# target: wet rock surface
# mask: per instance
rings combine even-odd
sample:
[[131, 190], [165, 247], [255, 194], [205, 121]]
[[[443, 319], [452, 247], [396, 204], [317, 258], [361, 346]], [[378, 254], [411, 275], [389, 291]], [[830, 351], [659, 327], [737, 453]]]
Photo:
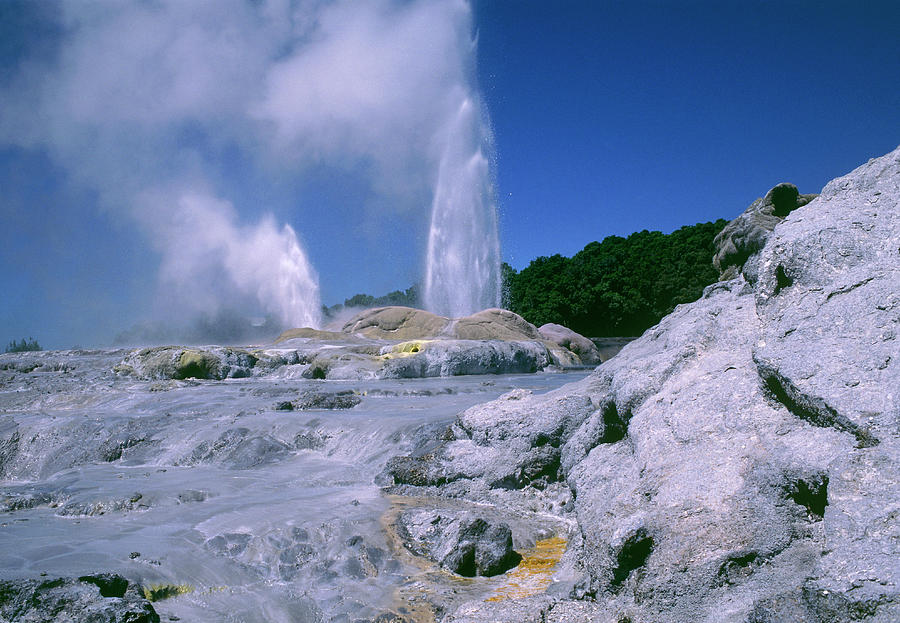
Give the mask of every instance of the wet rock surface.
[[[165, 598], [152, 605], [164, 620], [268, 622], [274, 620], [307, 621], [362, 621], [397, 616], [416, 623], [434, 609], [424, 603], [402, 610], [393, 593], [402, 588], [415, 591], [421, 578], [415, 557], [386, 536], [382, 517], [392, 508], [374, 481], [391, 456], [426, 450], [459, 412], [523, 385], [538, 394], [586, 373], [465, 376], [430, 379], [355, 379], [347, 382], [306, 378], [300, 373], [311, 365], [310, 351], [327, 350], [325, 343], [262, 351], [250, 377], [149, 379], [116, 367], [135, 350], [67, 351], [0, 355], [0, 486], [0, 581], [18, 582], [41, 576], [75, 578], [101, 570], [131, 578]], [[449, 572], [441, 571], [430, 586], [458, 601], [461, 595], [478, 596], [489, 589], [481, 586], [448, 586]], [[533, 528], [507, 521], [513, 540], [532, 533]], [[276, 411], [279, 402], [303, 401], [303, 411]], [[377, 358], [385, 344], [350, 345]]]
[[492, 523], [467, 512], [438, 511], [421, 509], [412, 509], [399, 514], [400, 533], [409, 549], [416, 554], [431, 559], [450, 571], [466, 577], [498, 575], [517, 565], [522, 557], [513, 550], [512, 531], [506, 523]]
[[3, 620], [27, 623], [55, 623], [65, 621], [87, 621], [99, 623], [159, 623], [160, 618], [150, 603], [141, 594], [140, 587], [121, 576], [110, 574], [98, 574], [72, 578], [0, 580], [0, 616]]
[[515, 496], [538, 487], [564, 483], [573, 499], [555, 511], [576, 521], [571, 544], [556, 573], [558, 581], [545, 595], [489, 604], [474, 601], [450, 606], [444, 621], [577, 621], [714, 622], [798, 621], [819, 623], [856, 620], [883, 623], [900, 619], [900, 524], [897, 520], [900, 474], [900, 365], [896, 360], [896, 336], [900, 322], [900, 149], [829, 183], [818, 198], [808, 202], [793, 189], [779, 186], [756, 206], [773, 218], [773, 225], [755, 243], [735, 248], [748, 256], [732, 266], [743, 266], [733, 279], [709, 286], [700, 301], [680, 307], [584, 380], [537, 397], [515, 392], [464, 412], [443, 436], [421, 451], [388, 462], [384, 476], [394, 492], [468, 499], [513, 513]]

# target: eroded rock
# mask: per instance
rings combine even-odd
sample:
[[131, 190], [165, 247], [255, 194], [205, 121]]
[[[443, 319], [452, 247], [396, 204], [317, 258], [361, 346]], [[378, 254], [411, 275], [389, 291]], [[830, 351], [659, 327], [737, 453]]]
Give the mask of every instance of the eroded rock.
[[108, 574], [100, 574], [71, 578], [61, 578], [44, 580], [26, 579], [0, 581], [0, 619], [11, 621], [20, 621], [24, 623], [56, 623], [62, 621], [87, 621], [99, 623], [158, 623], [160, 619], [150, 602], [143, 598], [139, 586], [118, 575]]
[[400, 513], [398, 527], [405, 544], [413, 553], [430, 559], [456, 574], [468, 577], [498, 575], [517, 565], [522, 557], [513, 550], [511, 529], [504, 523], [492, 523], [466, 512], [438, 511], [427, 509], [411, 509]]

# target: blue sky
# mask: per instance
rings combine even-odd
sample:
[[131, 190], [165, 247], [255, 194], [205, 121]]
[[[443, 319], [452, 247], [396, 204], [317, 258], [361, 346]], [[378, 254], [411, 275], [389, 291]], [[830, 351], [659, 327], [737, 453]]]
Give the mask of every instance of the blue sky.
[[[790, 181], [807, 193], [900, 144], [900, 5], [892, 2], [549, 2], [477, 0], [470, 11], [464, 3], [427, 1], [395, 4], [386, 0], [365, 5], [318, 3], [277, 9], [272, 3], [157, 3], [122, 4], [118, 13], [99, 2], [1, 2], [0, 7], [0, 287], [0, 340], [33, 336], [49, 347], [102, 344], [139, 321], [178, 323], [207, 308], [222, 291], [240, 308], [261, 268], [257, 253], [238, 244], [252, 234], [270, 248], [289, 244], [281, 224], [293, 227], [319, 277], [322, 303], [332, 304], [359, 292], [378, 294], [407, 287], [421, 277], [433, 170], [427, 166], [431, 128], [440, 126], [442, 94], [460, 86], [483, 98], [494, 130], [502, 258], [519, 269], [538, 255], [573, 254], [591, 241], [644, 229], [668, 231], [695, 222], [733, 217], [777, 182]], [[169, 207], [189, 184], [202, 210], [221, 210], [218, 227], [172, 236]], [[241, 286], [219, 291], [194, 241], [209, 238], [216, 249], [229, 248], [225, 262]], [[303, 90], [277, 90], [281, 79], [300, 80]], [[465, 46], [470, 32], [478, 32], [475, 56]], [[259, 129], [261, 117], [277, 130], [272, 137]], [[216, 32], [233, 37], [218, 50]], [[190, 266], [173, 279], [166, 267]], [[359, 52], [376, 60], [359, 67]], [[475, 62], [476, 80], [465, 72]]]

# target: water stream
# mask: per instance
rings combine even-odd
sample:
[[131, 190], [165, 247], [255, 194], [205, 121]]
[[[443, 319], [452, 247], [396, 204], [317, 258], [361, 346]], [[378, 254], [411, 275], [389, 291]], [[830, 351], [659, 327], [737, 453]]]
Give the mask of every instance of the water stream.
[[[181, 585], [187, 593], [155, 604], [164, 620], [267, 622], [290, 621], [355, 621], [395, 607], [397, 589], [419, 571], [396, 552], [382, 523], [392, 504], [374, 481], [389, 457], [409, 451], [445, 426], [459, 411], [520, 386], [543, 392], [580, 377], [587, 372], [347, 382], [256, 378], [218, 381], [137, 382], [109, 373], [122, 354], [103, 352], [42, 355], [61, 370], [0, 371], [0, 441], [6, 440], [0, 461], [0, 565], [1, 578], [72, 575], [112, 570], [149, 584]], [[275, 405], [310, 390], [330, 392], [348, 390], [358, 393], [362, 403], [349, 410], [276, 411]]]

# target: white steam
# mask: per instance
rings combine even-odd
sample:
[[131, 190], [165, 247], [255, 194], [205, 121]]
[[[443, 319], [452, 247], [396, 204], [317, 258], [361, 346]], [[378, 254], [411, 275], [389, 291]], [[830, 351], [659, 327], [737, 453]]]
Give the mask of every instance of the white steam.
[[[231, 204], [206, 195], [189, 192], [179, 197], [169, 218], [159, 219], [151, 227], [157, 230], [156, 238], [163, 255], [160, 277], [168, 286], [176, 288], [184, 300], [193, 301], [195, 307], [208, 311], [218, 306], [218, 293], [231, 287], [254, 296], [264, 310], [282, 320], [287, 326], [316, 327], [321, 324], [321, 304], [318, 294], [318, 278], [310, 265], [293, 229], [288, 224], [279, 228], [271, 216], [265, 216], [257, 226], [239, 226], [236, 222], [237, 215]], [[223, 269], [229, 283], [223, 284], [216, 274]]]
[[[320, 306], [318, 280], [292, 226], [306, 239], [318, 267], [340, 264], [325, 254], [356, 252], [341, 245], [338, 233], [364, 222], [378, 242], [407, 234], [407, 245], [421, 244], [429, 225], [428, 206], [458, 205], [458, 197], [474, 206], [435, 212], [431, 226], [445, 233], [432, 236], [428, 255], [443, 256], [441, 240], [447, 239], [447, 265], [458, 260], [465, 266], [453, 275], [471, 274], [489, 293], [472, 304], [494, 301], [495, 277], [481, 265], [497, 263], [496, 232], [484, 142], [489, 133], [479, 110], [460, 119], [461, 102], [478, 101], [473, 84], [472, 12], [466, 0], [335, 0], [204, 0], [98, 1], [60, 3], [58, 11], [29, 6], [57, 25], [52, 54], [23, 56], [0, 87], [0, 147], [13, 146], [47, 154], [74, 187], [95, 192], [98, 206], [72, 206], [73, 211], [100, 208], [116, 223], [137, 223], [160, 255], [160, 297], [179, 309], [207, 313], [238, 302], [249, 316], [264, 310], [288, 325], [318, 325]], [[379, 200], [343, 208], [338, 222], [323, 224], [329, 209], [297, 192], [322, 167], [345, 172]], [[477, 237], [494, 238], [485, 251], [457, 250], [468, 233], [452, 228], [457, 217], [475, 224]], [[402, 274], [410, 268], [361, 260], [357, 270]], [[429, 279], [457, 287], [459, 277], [446, 278], [428, 268]], [[252, 189], [267, 191], [265, 200], [257, 200]], [[303, 231], [312, 220], [318, 223], [316, 231]], [[322, 274], [326, 280], [338, 281], [340, 276]]]

